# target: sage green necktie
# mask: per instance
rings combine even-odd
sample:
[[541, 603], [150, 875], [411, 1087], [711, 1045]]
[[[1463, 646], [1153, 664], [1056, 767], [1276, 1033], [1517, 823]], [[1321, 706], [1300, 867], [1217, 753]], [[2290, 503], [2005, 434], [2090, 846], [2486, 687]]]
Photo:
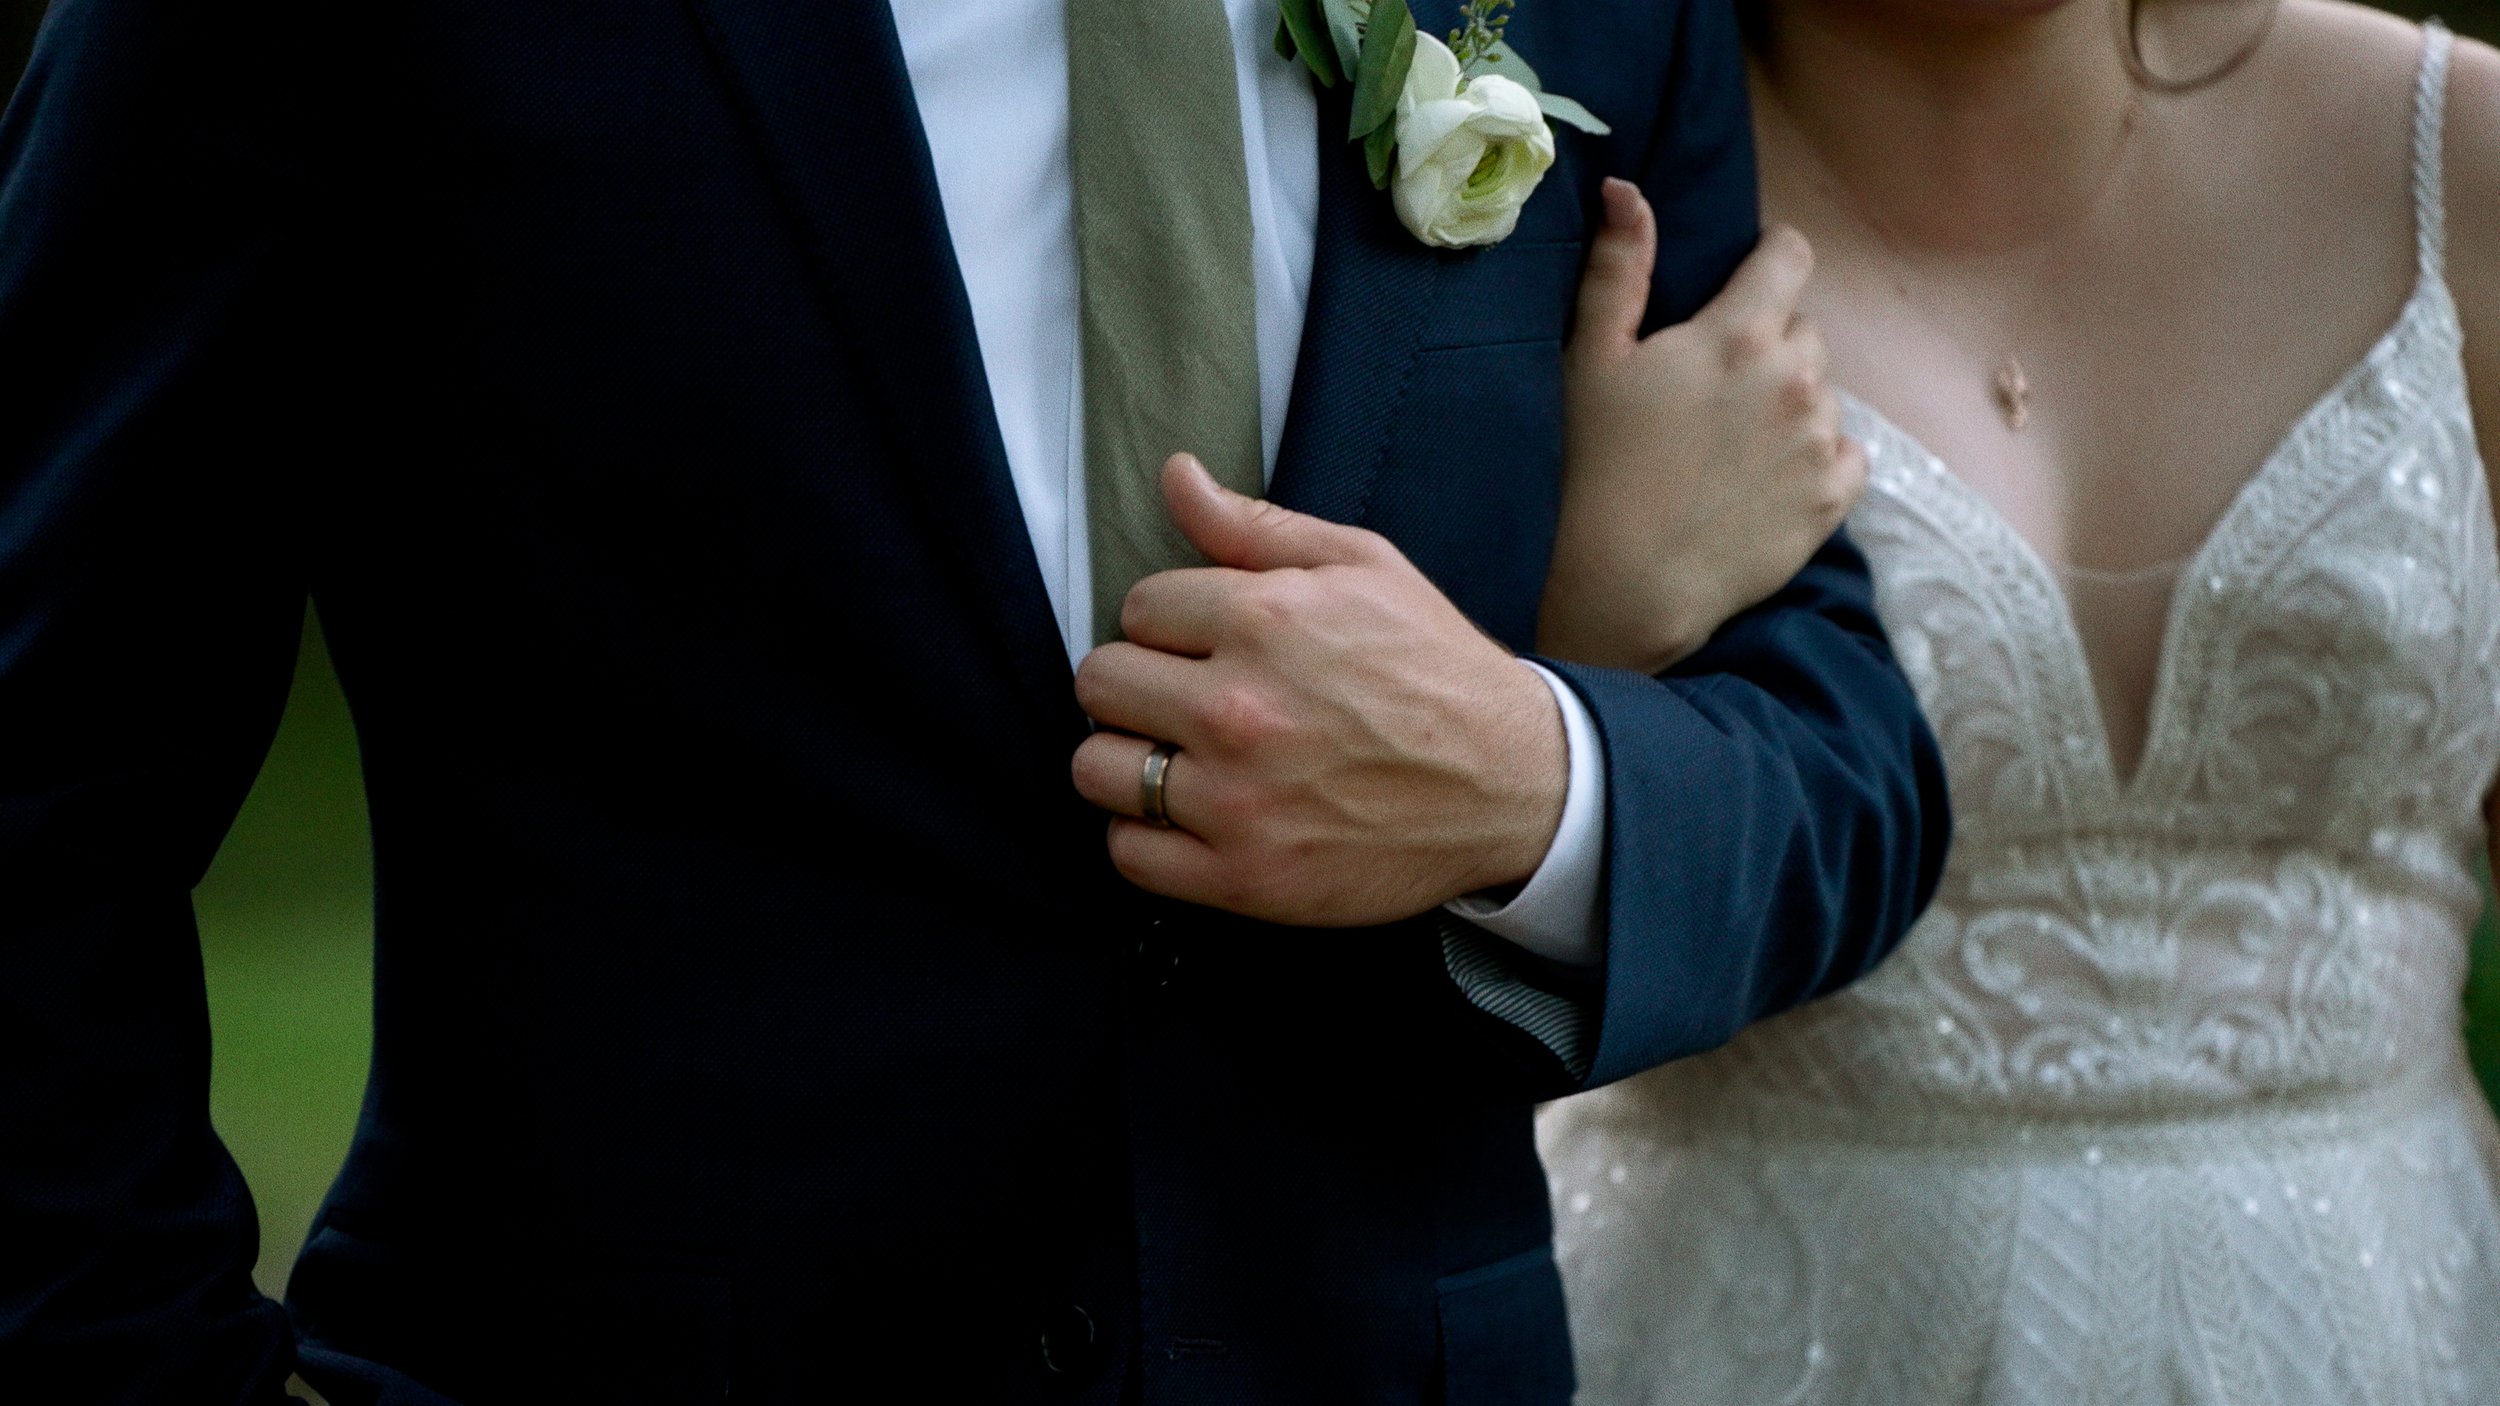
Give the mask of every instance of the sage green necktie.
[[1067, 0], [1071, 136], [1080, 281], [1086, 483], [1096, 642], [1118, 638], [1121, 606], [1130, 587], [1148, 574], [1204, 562], [1169, 522], [1157, 486], [1163, 459], [1184, 449], [1199, 456], [1221, 484], [1259, 494], [1263, 475], [1249, 195], [1231, 38], [1222, 0]]

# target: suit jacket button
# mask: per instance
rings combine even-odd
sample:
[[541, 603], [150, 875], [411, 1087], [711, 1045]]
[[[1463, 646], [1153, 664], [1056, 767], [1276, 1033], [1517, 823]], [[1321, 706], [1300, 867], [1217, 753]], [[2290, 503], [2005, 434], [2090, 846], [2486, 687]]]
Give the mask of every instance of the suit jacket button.
[[1045, 1372], [1060, 1376], [1080, 1376], [1092, 1374], [1099, 1365], [1101, 1352], [1095, 1320], [1083, 1306], [1071, 1304], [1046, 1317], [1039, 1332], [1040, 1359]]

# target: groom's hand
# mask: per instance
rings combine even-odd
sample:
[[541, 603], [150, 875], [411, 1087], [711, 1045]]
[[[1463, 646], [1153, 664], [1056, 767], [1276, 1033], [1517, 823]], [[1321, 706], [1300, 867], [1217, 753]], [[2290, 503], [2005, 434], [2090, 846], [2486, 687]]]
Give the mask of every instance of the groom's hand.
[[[1480, 632], [1386, 539], [1228, 492], [1185, 454], [1166, 463], [1161, 486], [1174, 521], [1215, 566], [1155, 574], [1129, 593], [1120, 619], [1126, 639], [1094, 649], [1076, 671], [1077, 701], [1103, 727], [1077, 750], [1072, 771], [1080, 794], [1114, 814], [1108, 838], [1113, 864], [1135, 884], [1154, 892], [1271, 921], [1308, 926], [1364, 926], [1409, 917], [1464, 894], [1526, 881], [1542, 862], [1560, 820], [1569, 763], [1560, 712], [1544, 681], [1506, 649]], [[1169, 830], [1142, 821], [1142, 771], [1156, 741], [1179, 748], [1163, 779]]]

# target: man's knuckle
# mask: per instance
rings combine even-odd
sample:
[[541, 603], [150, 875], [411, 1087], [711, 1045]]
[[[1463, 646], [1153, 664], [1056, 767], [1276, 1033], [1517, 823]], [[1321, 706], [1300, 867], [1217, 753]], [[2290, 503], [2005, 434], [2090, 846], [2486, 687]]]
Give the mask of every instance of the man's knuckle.
[[1270, 741], [1279, 731], [1279, 714], [1259, 691], [1249, 685], [1235, 684], [1211, 689], [1199, 697], [1193, 708], [1192, 725], [1210, 746], [1227, 751], [1248, 751]]
[[1286, 603], [1280, 599], [1280, 589], [1276, 577], [1281, 573], [1266, 573], [1251, 579], [1226, 595], [1217, 610], [1218, 627], [1229, 637], [1250, 642], [1265, 638], [1283, 625], [1289, 614]]
[[1268, 573], [1263, 579], [1265, 607], [1271, 614], [1273, 624], [1281, 629], [1308, 618], [1320, 607], [1328, 589], [1324, 570], [1298, 568]]

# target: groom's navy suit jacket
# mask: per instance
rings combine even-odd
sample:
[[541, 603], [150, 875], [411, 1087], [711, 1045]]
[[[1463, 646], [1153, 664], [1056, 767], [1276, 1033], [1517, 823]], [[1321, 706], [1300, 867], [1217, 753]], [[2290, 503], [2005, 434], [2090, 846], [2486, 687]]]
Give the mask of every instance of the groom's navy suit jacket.
[[[882, 0], [440, 0], [401, 6], [58, 0], [0, 134], [0, 1400], [269, 1403], [295, 1364], [334, 1401], [1563, 1402], [1570, 1368], [1530, 1105], [1690, 1053], [1861, 973], [1899, 937], [1932, 883], [1946, 825], [1933, 749], [1876, 627], [1863, 562], [1844, 541], [1664, 681], [1568, 666], [1607, 748], [1606, 965], [1581, 991], [1595, 1039], [1586, 1071], [1461, 995], [1432, 917], [1374, 932], [1289, 931], [1151, 900], [1118, 881], [1068, 767], [1086, 726], [1011, 485], [908, 84]], [[1434, 253], [1399, 230], [1327, 96], [1316, 273], [1276, 498], [1387, 535], [1495, 637], [1529, 648], [1558, 500], [1562, 347], [1602, 175], [1637, 178], [1663, 221], [1656, 318], [1689, 314], [1752, 243], [1755, 217], [1738, 44], [1722, 0], [1530, 0], [1513, 31], [1549, 81], [1613, 121], [1610, 139], [1563, 132], [1559, 165], [1498, 249]], [[207, 1116], [208, 1025], [188, 897], [253, 775], [281, 707], [308, 594], [326, 627], [360, 735], [378, 868], [375, 1054], [354, 1146], [279, 1307], [253, 1292], [254, 1213]]]

